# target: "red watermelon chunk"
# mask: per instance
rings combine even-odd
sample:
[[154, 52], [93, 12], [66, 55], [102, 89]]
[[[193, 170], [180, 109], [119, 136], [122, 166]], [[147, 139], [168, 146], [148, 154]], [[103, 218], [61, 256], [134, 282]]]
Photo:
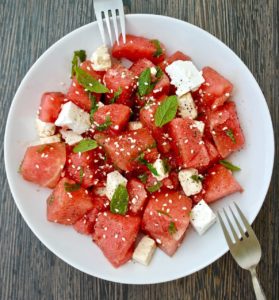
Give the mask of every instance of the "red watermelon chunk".
[[105, 210], [109, 204], [109, 199], [105, 196], [103, 196], [93, 195], [92, 202], [93, 200], [93, 209], [91, 210], [87, 213], [79, 220], [74, 224], [74, 229], [78, 232], [82, 234], [88, 235], [92, 235], [93, 234], [95, 222], [98, 214], [99, 213]]
[[94, 124], [98, 126], [105, 123], [108, 119], [111, 123], [111, 124], [105, 132], [114, 133], [118, 133], [122, 131], [127, 125], [131, 114], [131, 110], [128, 106], [121, 104], [109, 104], [111, 105], [106, 105], [99, 108], [94, 114], [94, 119], [95, 123]]
[[39, 111], [39, 119], [44, 122], [54, 123], [58, 117], [59, 114], [61, 109], [62, 104], [68, 101], [68, 100], [64, 94], [59, 92], [49, 92], [43, 94], [41, 100]]
[[127, 182], [127, 188], [129, 196], [129, 203], [130, 201], [129, 210], [134, 214], [138, 214], [142, 212], [147, 200], [147, 192], [146, 192], [144, 184], [140, 181], [137, 179], [133, 178]]
[[165, 48], [163, 44], [159, 42], [162, 50], [162, 54], [160, 56], [157, 50], [156, 43], [154, 40], [150, 40], [146, 38], [137, 36], [130, 35], [126, 35], [126, 43], [123, 42], [123, 38], [124, 37], [120, 36], [119, 41], [119, 45], [115, 42], [112, 49], [112, 55], [116, 58], [120, 59], [121, 58], [126, 58], [134, 62], [140, 59], [145, 58], [151, 61], [156, 64], [164, 60], [165, 56]]
[[114, 267], [118, 267], [122, 265], [131, 259], [134, 248], [134, 244], [140, 227], [140, 218], [135, 216], [130, 216], [128, 215], [124, 216], [116, 214], [109, 212], [103, 212], [97, 218], [94, 230], [93, 237], [93, 241], [99, 246], [103, 253]]
[[144, 212], [142, 223], [142, 229], [155, 240], [160, 248], [167, 254], [171, 256], [175, 253], [182, 241], [189, 224], [189, 216], [192, 205], [191, 199], [177, 192], [162, 192], [154, 194], [150, 198], [148, 204]]
[[122, 170], [127, 171], [131, 171], [138, 165], [137, 161], [136, 161], [140, 154], [149, 148], [154, 148], [156, 144], [155, 140], [152, 137], [149, 132], [146, 128], [144, 128], [134, 131], [127, 131], [120, 135], [115, 137], [110, 137], [103, 134], [96, 134], [95, 138], [99, 144], [103, 146], [106, 152], [116, 167]]
[[111, 92], [106, 94], [106, 101], [108, 104], [113, 103], [124, 104], [122, 105], [132, 106], [133, 102], [132, 101], [132, 95], [136, 87], [136, 81], [134, 77], [133, 73], [123, 66], [121, 65], [116, 65], [109, 69], [104, 76], [104, 83]]
[[175, 152], [177, 157], [177, 161], [180, 166], [190, 168], [200, 168], [209, 164], [210, 159], [206, 148], [202, 139], [202, 134], [197, 128], [193, 120], [189, 118], [181, 119], [183, 118], [176, 118], [170, 122], [168, 126], [169, 130], [170, 137], [172, 138], [172, 147]]
[[47, 200], [47, 219], [52, 222], [68, 225], [76, 223], [82, 216], [93, 208], [93, 203], [88, 191], [83, 188], [79, 186], [73, 180], [63, 177], [57, 185]]
[[175, 53], [168, 57], [162, 62], [159, 65], [163, 71], [164, 71], [166, 67], [175, 61], [179, 60], [186, 61], [190, 61], [191, 59], [190, 57], [180, 51], [176, 51]]
[[209, 67], [204, 67], [202, 71], [205, 81], [198, 90], [195, 94], [194, 98], [199, 101], [202, 105], [210, 108], [213, 110], [220, 106], [224, 104], [224, 103], [231, 95], [233, 88], [232, 83], [225, 78], [215, 70]]
[[196, 203], [203, 199], [208, 203], [214, 202], [224, 197], [237, 192], [242, 192], [243, 189], [233, 176], [231, 171], [227, 169], [223, 166], [219, 164], [215, 164], [212, 168], [208, 170], [204, 178], [203, 183], [203, 190], [197, 195], [193, 197]]
[[159, 103], [154, 102], [142, 108], [140, 112], [140, 120], [144, 126], [148, 128], [151, 131], [152, 135], [157, 142], [157, 146], [159, 151], [163, 153], [165, 153], [169, 152], [171, 147], [169, 137], [166, 129], [167, 127], [168, 126], [158, 127], [156, 126], [154, 116]]
[[54, 144], [49, 144], [33, 146], [28, 147], [25, 153], [24, 158], [20, 167], [20, 172], [25, 180], [30, 181], [44, 187], [54, 188], [58, 182], [60, 178], [61, 173], [64, 167], [66, 159], [66, 149], [64, 143], [52, 143]]
[[215, 143], [218, 151], [223, 158], [224, 158], [231, 154], [232, 152], [240, 150], [243, 146], [245, 142], [244, 136], [239, 122], [236, 110], [235, 103], [233, 102], [228, 102], [210, 114], [210, 127], [212, 136]]
[[80, 153], [75, 153], [70, 150], [67, 157], [66, 168], [67, 176], [72, 179], [78, 183], [81, 183], [82, 187], [87, 188], [92, 186], [97, 185], [101, 182], [106, 178], [106, 174], [110, 172], [114, 169], [110, 163], [106, 161], [105, 152], [100, 148], [96, 148], [96, 149]]

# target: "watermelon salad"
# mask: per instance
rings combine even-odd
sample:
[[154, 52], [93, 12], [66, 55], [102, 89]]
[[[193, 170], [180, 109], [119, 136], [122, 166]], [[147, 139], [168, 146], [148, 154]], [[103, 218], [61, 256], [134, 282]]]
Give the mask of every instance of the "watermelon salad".
[[[99, 248], [114, 267], [119, 267], [131, 259], [148, 266], [157, 247], [170, 256], [174, 255], [184, 238], [190, 225], [202, 236], [217, 219], [209, 204], [229, 195], [243, 190], [232, 173], [241, 169], [228, 160], [230, 154], [244, 147], [244, 137], [237, 115], [236, 104], [232, 100], [233, 84], [212, 67], [206, 66], [199, 70], [191, 57], [179, 50], [168, 57], [164, 45], [159, 41], [127, 34], [126, 44], [122, 39], [110, 49], [105, 46], [98, 47], [89, 59], [83, 49], [74, 52], [71, 67], [71, 83], [66, 93], [51, 91], [42, 95], [36, 119], [36, 126], [39, 138], [27, 148], [19, 171], [24, 179], [52, 190], [46, 201], [46, 213], [48, 221], [71, 226], [80, 234], [88, 235]], [[130, 67], [124, 66], [122, 58], [131, 61]]]

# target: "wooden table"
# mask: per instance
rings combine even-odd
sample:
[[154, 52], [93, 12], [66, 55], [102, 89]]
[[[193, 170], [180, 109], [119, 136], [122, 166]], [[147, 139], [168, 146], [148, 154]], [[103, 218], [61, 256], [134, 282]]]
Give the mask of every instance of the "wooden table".
[[[127, 299], [131, 300], [140, 299], [205, 299], [254, 299], [254, 297], [249, 274], [238, 267], [229, 254], [226, 255], [205, 269], [189, 277], [168, 283], [146, 286], [130, 286], [107, 282], [87, 275], [71, 267], [56, 257], [34, 236], [21, 217], [12, 198], [5, 176], [4, 163], [1, 162], [1, 185], [2, 195], [0, 205], [0, 264], [0, 299], [24, 299], [28, 300], [47, 299]], [[190, 22], [203, 28], [219, 38], [238, 54], [252, 72], [258, 81], [264, 93], [272, 115], [276, 138], [278, 137], [279, 107], [278, 58], [278, 0], [272, 0], [223, 0], [218, 1], [186, 0], [125, 0], [126, 13], [152, 13], [172, 16]], [[0, 73], [1, 83], [0, 87], [1, 103], [0, 117], [1, 121], [1, 140], [3, 141], [5, 122], [12, 99], [22, 79], [30, 67], [43, 52], [57, 40], [74, 29], [95, 20], [92, 0], [0, 0]], [[279, 208], [278, 147], [273, 178], [267, 198], [253, 226], [261, 242], [264, 256], [258, 269], [261, 281], [269, 299], [279, 299], [279, 253], [278, 248]], [[3, 157], [3, 142], [1, 148], [1, 157]], [[257, 166], [255, 161], [255, 172]]]

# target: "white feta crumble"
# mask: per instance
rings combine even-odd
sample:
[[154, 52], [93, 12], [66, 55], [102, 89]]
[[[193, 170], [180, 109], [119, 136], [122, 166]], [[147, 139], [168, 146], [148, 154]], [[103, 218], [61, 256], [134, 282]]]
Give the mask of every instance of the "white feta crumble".
[[203, 135], [205, 127], [205, 123], [201, 121], [194, 121], [196, 127]]
[[125, 186], [127, 185], [127, 179], [121, 175], [118, 171], [112, 171], [114, 172], [110, 172], [107, 176], [106, 187], [106, 196], [111, 200], [118, 186], [121, 184]]
[[175, 86], [177, 90], [176, 91], [177, 96], [181, 96], [191, 91], [193, 91], [197, 90], [202, 83], [204, 83], [205, 80], [202, 75], [202, 71], [199, 71], [191, 61], [186, 61], [179, 60], [175, 61], [166, 67], [166, 71], [168, 75], [169, 75], [171, 79], [171, 83]]
[[61, 129], [60, 132], [62, 136], [66, 143], [67, 144], [71, 146], [76, 144], [82, 140], [84, 138], [81, 135], [76, 133], [71, 130], [67, 130]]
[[156, 67], [151, 67], [150, 69], [151, 75], [156, 76], [157, 72], [157, 71]]
[[153, 164], [153, 166], [156, 170], [158, 174], [158, 175], [153, 174], [154, 177], [159, 181], [163, 180], [164, 178], [168, 177], [168, 172], [166, 172], [165, 167], [164, 161], [163, 160], [158, 158]]
[[87, 131], [90, 127], [90, 115], [72, 102], [68, 102], [63, 105], [58, 117], [54, 125], [59, 126], [73, 130], [76, 134], [81, 134]]
[[55, 134], [57, 135], [53, 135], [48, 137], [41, 137], [40, 140], [40, 144], [48, 144], [61, 142], [61, 135], [59, 134]]
[[137, 262], [142, 264], [146, 266], [149, 265], [150, 262], [156, 249], [156, 245], [155, 241], [147, 236], [144, 236], [140, 241], [134, 251], [132, 258]]
[[189, 196], [197, 194], [202, 190], [202, 185], [201, 180], [196, 180], [192, 178], [195, 177], [199, 177], [198, 170], [193, 168], [188, 168], [190, 169], [184, 169], [180, 171], [179, 170], [178, 177], [183, 190], [187, 197], [188, 196]]
[[111, 58], [111, 57], [108, 50], [108, 47], [104, 45], [95, 50], [91, 57], [91, 60], [93, 64], [92, 66], [95, 71], [105, 71], [112, 67]]
[[98, 107], [99, 108], [100, 108], [104, 106], [106, 106], [100, 101], [97, 103]]
[[196, 106], [192, 97], [191, 93], [186, 93], [188, 94], [183, 95], [180, 97], [178, 97], [178, 111], [179, 115], [183, 118], [190, 117], [188, 118], [194, 119], [196, 118], [198, 114]]
[[141, 122], [137, 121], [131, 121], [133, 122], [129, 122], [128, 125], [128, 129], [131, 130], [137, 130], [142, 128], [143, 126]]
[[214, 213], [204, 200], [201, 200], [192, 210], [190, 214], [190, 221], [195, 230], [197, 231], [199, 235], [201, 235], [207, 231], [216, 221], [216, 216]]
[[42, 121], [38, 118], [36, 118], [36, 126], [37, 132], [40, 138], [41, 137], [48, 137], [54, 135], [56, 127], [54, 123], [51, 123]]

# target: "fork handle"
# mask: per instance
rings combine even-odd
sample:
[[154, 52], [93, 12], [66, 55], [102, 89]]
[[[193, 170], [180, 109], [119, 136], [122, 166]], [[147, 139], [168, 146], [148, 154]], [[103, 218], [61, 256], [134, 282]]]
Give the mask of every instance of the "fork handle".
[[252, 278], [253, 288], [254, 286], [255, 295], [257, 300], [266, 300], [266, 297], [260, 284], [259, 280], [257, 276], [256, 269], [255, 267], [252, 267], [250, 270]]

